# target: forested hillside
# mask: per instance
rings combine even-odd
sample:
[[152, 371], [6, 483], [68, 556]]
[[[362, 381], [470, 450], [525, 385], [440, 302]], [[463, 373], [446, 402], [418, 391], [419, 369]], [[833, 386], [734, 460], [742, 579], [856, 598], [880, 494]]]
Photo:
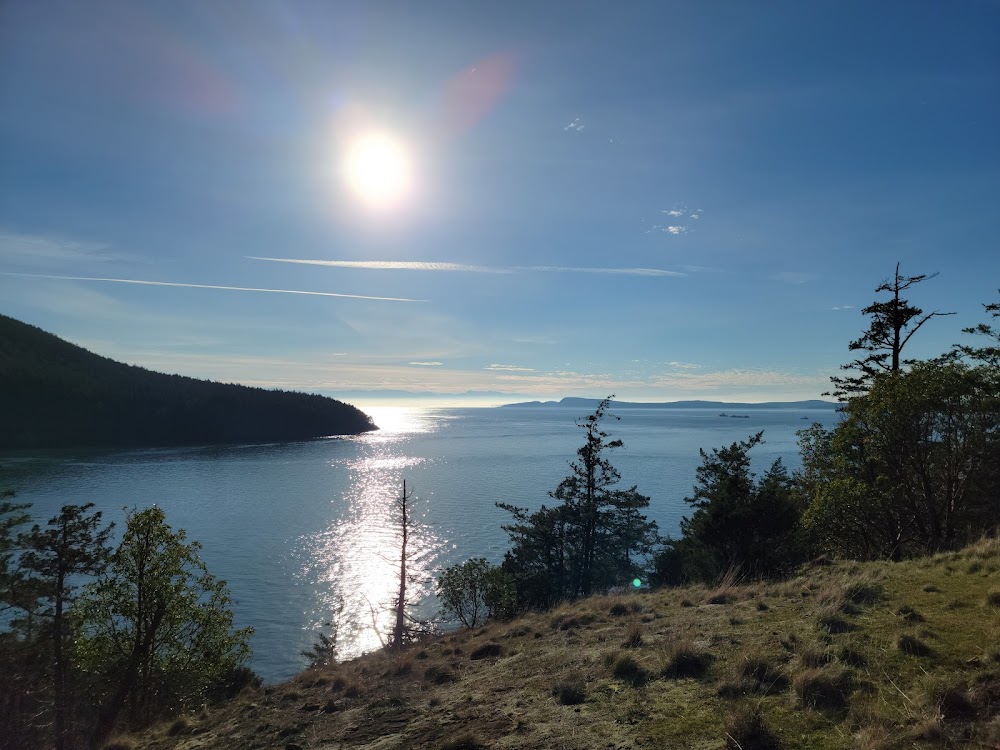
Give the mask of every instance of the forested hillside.
[[28, 324], [0, 314], [0, 412], [3, 428], [0, 432], [0, 450], [79, 447], [124, 447], [266, 442], [308, 439], [321, 436], [357, 434], [376, 428], [368, 416], [355, 407], [323, 396], [226, 384], [158, 373], [101, 357]]

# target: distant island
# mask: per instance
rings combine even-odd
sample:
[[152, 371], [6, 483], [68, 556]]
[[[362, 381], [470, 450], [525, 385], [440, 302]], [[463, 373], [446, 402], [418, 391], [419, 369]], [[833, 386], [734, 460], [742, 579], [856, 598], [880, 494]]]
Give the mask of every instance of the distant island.
[[351, 405], [323, 396], [221, 383], [159, 373], [105, 358], [16, 319], [0, 316], [0, 450], [75, 448], [141, 447], [295, 441], [328, 436], [354, 435], [377, 429], [368, 415]]
[[[745, 410], [762, 409], [813, 410], [819, 409], [836, 410], [841, 405], [835, 402], [820, 400], [750, 403], [695, 400], [650, 403], [642, 402], [629, 402], [615, 400], [612, 405], [614, 409], [651, 408], [703, 408], [716, 410], [721, 408]], [[498, 408], [563, 407], [571, 407], [577, 409], [592, 410], [600, 403], [601, 399], [593, 398], [567, 397], [557, 401], [535, 401], [507, 404]], [[721, 413], [720, 416], [732, 416]]]

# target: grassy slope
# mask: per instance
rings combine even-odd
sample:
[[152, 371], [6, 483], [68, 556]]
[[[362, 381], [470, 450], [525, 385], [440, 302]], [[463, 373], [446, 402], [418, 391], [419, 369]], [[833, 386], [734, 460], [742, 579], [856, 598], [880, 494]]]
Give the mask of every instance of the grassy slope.
[[[902, 563], [814, 565], [794, 579], [779, 583], [662, 590], [648, 593], [598, 597], [514, 621], [437, 637], [398, 655], [377, 653], [329, 668], [309, 671], [282, 685], [244, 693], [230, 703], [158, 727], [140, 737], [118, 739], [124, 746], [157, 748], [541, 748], [724, 748], [730, 732], [742, 747], [825, 748], [1000, 747], [1000, 542], [994, 540], [948, 555]], [[929, 651], [913, 656], [900, 649], [900, 636], [912, 636]], [[751, 737], [755, 717], [761, 717], [765, 731]], [[475, 659], [484, 644], [500, 654]]]

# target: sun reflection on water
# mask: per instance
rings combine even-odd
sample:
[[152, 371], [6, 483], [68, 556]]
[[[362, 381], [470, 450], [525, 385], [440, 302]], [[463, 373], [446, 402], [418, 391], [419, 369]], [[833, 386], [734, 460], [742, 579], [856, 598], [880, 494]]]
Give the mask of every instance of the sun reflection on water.
[[414, 407], [388, 406], [366, 406], [362, 410], [370, 416], [379, 429], [374, 435], [381, 437], [388, 436], [395, 437], [407, 434], [432, 432], [435, 427], [434, 413], [426, 409]]
[[[315, 611], [310, 613], [314, 630], [333, 620], [337, 627], [338, 659], [348, 659], [379, 648], [393, 625], [392, 605], [398, 592], [401, 536], [398, 502], [406, 472], [425, 460], [405, 454], [405, 434], [434, 429], [420, 410], [380, 406], [378, 415], [371, 414], [382, 429], [358, 440], [360, 456], [347, 462], [331, 462], [330, 470], [351, 472], [347, 494], [330, 499], [334, 505], [329, 528], [301, 538], [302, 576], [314, 582], [318, 596]], [[414, 487], [408, 560], [408, 602], [418, 602], [429, 597], [433, 586], [432, 572], [442, 542], [422, 520], [424, 514], [419, 487]]]

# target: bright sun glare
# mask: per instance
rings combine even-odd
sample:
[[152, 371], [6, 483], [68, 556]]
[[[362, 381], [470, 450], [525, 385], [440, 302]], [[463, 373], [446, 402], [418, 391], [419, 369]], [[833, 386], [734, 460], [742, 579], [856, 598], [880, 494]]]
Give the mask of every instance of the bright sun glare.
[[403, 200], [410, 190], [412, 179], [412, 166], [410, 157], [405, 148], [398, 140], [384, 133], [371, 133], [361, 136], [348, 146], [343, 174], [349, 187], [365, 204], [378, 209], [393, 207]]

